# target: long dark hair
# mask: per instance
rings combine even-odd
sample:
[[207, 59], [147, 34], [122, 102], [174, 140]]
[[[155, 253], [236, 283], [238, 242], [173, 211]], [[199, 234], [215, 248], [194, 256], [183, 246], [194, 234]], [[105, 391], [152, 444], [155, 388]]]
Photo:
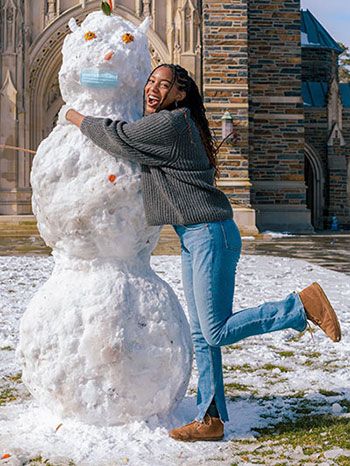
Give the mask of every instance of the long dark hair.
[[[186, 92], [186, 97], [182, 100], [177, 102], [177, 105], [174, 103], [167, 107], [168, 110], [172, 110], [176, 108], [186, 107], [190, 110], [191, 116], [195, 123], [198, 129], [210, 163], [215, 168], [215, 176], [218, 176], [218, 171], [217, 152], [205, 113], [205, 109], [202, 98], [197, 85], [187, 71], [187, 70], [179, 65], [169, 64], [160, 64], [151, 73], [147, 81], [147, 83], [150, 78], [156, 69], [163, 67], [166, 67], [172, 70], [173, 77], [171, 85], [168, 92], [170, 92], [171, 88], [175, 85], [181, 90]], [[157, 111], [159, 111], [161, 104], [167, 98], [165, 96], [159, 106]]]

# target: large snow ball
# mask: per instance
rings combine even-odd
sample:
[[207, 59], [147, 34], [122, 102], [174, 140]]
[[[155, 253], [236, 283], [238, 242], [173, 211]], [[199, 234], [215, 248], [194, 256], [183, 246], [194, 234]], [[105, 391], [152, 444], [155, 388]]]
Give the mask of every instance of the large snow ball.
[[133, 163], [126, 163], [109, 155], [84, 137], [78, 129], [72, 126], [57, 126], [41, 144], [34, 159], [31, 180], [33, 190], [32, 203], [39, 230], [46, 243], [54, 249], [55, 257], [62, 255], [69, 259], [79, 258], [92, 260], [98, 258], [131, 258], [141, 254], [144, 250], [150, 254], [157, 242], [160, 228], [147, 226], [141, 192], [141, 176], [138, 166]]
[[95, 100], [98, 105], [117, 102], [124, 93], [131, 93], [130, 106], [138, 105], [141, 115], [143, 89], [147, 78], [151, 70], [151, 63], [147, 37], [145, 32], [148, 27], [147, 19], [138, 27], [118, 16], [107, 16], [100, 12], [95, 12], [88, 15], [81, 25], [72, 27], [73, 31], [65, 39], [62, 51], [63, 57], [63, 63], [59, 75], [60, 89], [65, 102], [79, 109], [81, 98], [86, 102], [87, 97], [90, 97], [92, 106]]
[[64, 274], [55, 272], [32, 300], [21, 321], [18, 353], [23, 369], [23, 380], [37, 400], [59, 416], [73, 418], [96, 425], [111, 425], [146, 419], [153, 415], [164, 416], [171, 412], [184, 396], [190, 376], [192, 356], [191, 338], [187, 321], [176, 296], [169, 286], [154, 273], [136, 276], [114, 270], [110, 265], [88, 272], [67, 270]]
[[[54, 249], [56, 254], [87, 259], [117, 257], [123, 259], [152, 251], [158, 239], [159, 228], [147, 227], [144, 211], [141, 190], [141, 174], [138, 164], [117, 159], [98, 148], [73, 125], [58, 125], [40, 145], [34, 159], [31, 177], [33, 192], [32, 204], [40, 232], [46, 243]], [[138, 27], [117, 16], [107, 16], [100, 12], [95, 12], [88, 15], [80, 27], [71, 19], [72, 33], [65, 38], [63, 49], [63, 63], [60, 72], [60, 86], [63, 98], [71, 106], [86, 115], [103, 116], [130, 121], [142, 117], [143, 88], [151, 67], [146, 30], [148, 26], [146, 20]]]

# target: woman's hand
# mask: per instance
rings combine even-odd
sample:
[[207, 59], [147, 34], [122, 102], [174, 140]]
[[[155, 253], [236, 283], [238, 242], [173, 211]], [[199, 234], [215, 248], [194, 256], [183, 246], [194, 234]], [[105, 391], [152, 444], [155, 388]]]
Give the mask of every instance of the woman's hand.
[[70, 108], [67, 112], [65, 116], [68, 121], [73, 124], [80, 128], [81, 124], [85, 117], [85, 116], [81, 114], [73, 109]]
[[80, 126], [85, 116], [81, 114], [73, 109], [68, 105], [63, 105], [58, 115], [58, 124], [65, 125], [70, 124], [70, 123], [75, 125], [80, 128]]

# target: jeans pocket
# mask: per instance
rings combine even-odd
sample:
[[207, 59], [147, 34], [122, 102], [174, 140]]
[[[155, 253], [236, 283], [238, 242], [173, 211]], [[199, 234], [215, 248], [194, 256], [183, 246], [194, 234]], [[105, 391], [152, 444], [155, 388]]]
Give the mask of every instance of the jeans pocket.
[[239, 230], [236, 224], [233, 220], [227, 220], [219, 223], [222, 231], [223, 242], [225, 249], [226, 249], [238, 252], [241, 251], [242, 246], [242, 242]]

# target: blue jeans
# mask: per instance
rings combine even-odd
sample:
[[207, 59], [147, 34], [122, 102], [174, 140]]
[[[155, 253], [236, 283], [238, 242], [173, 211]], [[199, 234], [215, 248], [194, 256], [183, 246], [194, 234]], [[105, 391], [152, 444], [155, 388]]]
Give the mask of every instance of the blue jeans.
[[265, 303], [259, 306], [232, 313], [236, 269], [241, 251], [241, 239], [239, 231], [234, 221], [230, 219], [223, 221], [184, 225], [173, 225], [181, 243], [182, 277], [185, 296], [188, 307], [191, 331], [199, 376], [197, 396], [198, 420], [202, 420], [213, 398], [223, 422], [229, 420], [225, 401], [222, 369], [221, 346], [233, 344], [247, 337], [289, 328], [302, 332], [307, 326], [306, 315], [298, 293], [291, 293], [284, 300]]

